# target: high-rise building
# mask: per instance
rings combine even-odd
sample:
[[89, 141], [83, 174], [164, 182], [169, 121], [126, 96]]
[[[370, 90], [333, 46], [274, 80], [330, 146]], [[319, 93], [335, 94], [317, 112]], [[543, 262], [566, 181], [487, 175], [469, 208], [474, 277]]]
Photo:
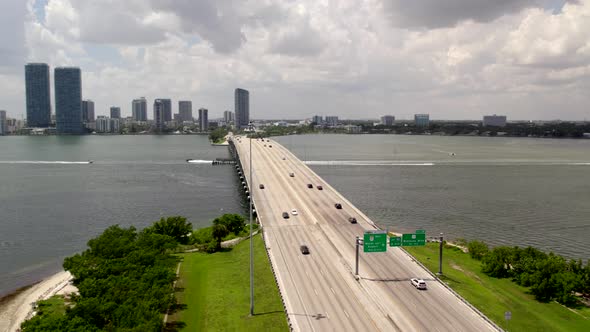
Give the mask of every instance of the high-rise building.
[[416, 114], [414, 115], [415, 125], [417, 126], [428, 127], [429, 125], [429, 114]]
[[230, 111], [226, 110], [225, 112], [224, 110], [224, 121], [226, 125], [228, 125], [234, 121], [234, 113]]
[[234, 120], [236, 128], [243, 128], [248, 126], [250, 121], [249, 110], [249, 92], [243, 89], [237, 88], [235, 91], [235, 120]]
[[495, 114], [494, 115], [488, 116], [484, 116], [483, 119], [483, 126], [490, 126], [505, 127], [506, 125], [507, 117], [505, 116], [499, 116]]
[[81, 73], [80, 68], [74, 67], [59, 67], [54, 69], [55, 91], [56, 121], [56, 130], [58, 134], [83, 134], [82, 117], [82, 112]]
[[208, 130], [208, 110], [204, 108], [200, 108], [198, 111], [199, 115], [199, 127], [201, 132], [204, 132]]
[[326, 116], [325, 119], [325, 123], [329, 126], [330, 126], [334, 127], [338, 125], [338, 116]]
[[113, 106], [111, 107], [110, 108], [110, 115], [111, 119], [120, 119], [121, 117], [121, 111], [120, 107], [117, 107]]
[[82, 121], [85, 122], [94, 122], [95, 120], [95, 106], [93, 101], [91, 100], [83, 100], [82, 103]]
[[8, 130], [7, 129], [7, 122], [6, 111], [2, 110], [0, 110], [0, 135], [6, 135]]
[[29, 63], [25, 65], [26, 104], [27, 122], [28, 127], [49, 127], [51, 122], [50, 80], [49, 66], [44, 63]]
[[164, 130], [165, 126], [165, 119], [164, 114], [166, 106], [166, 101], [162, 99], [156, 99], [154, 102], [153, 110], [154, 122], [156, 131], [161, 132]]
[[172, 112], [171, 99], [161, 98], [157, 99], [160, 100], [163, 106], [163, 116], [164, 122], [168, 122], [172, 121]]
[[395, 116], [390, 115], [386, 115], [381, 117], [381, 124], [385, 126], [393, 126], [395, 122]]
[[314, 115], [316, 116], [313, 116], [312, 121], [314, 123], [317, 125], [321, 125], [323, 122], [323, 117], [318, 115]]
[[132, 117], [134, 121], [139, 121], [143, 122], [147, 121], [147, 103], [146, 98], [142, 97], [139, 99], [134, 99], [132, 102]]
[[190, 122], [193, 121], [192, 110], [192, 102], [190, 101], [179, 101], [179, 118], [181, 122], [188, 121]]
[[98, 116], [96, 120], [96, 132], [101, 133], [118, 133], [120, 129], [120, 119], [116, 118], [115, 119], [109, 118], [105, 116]]

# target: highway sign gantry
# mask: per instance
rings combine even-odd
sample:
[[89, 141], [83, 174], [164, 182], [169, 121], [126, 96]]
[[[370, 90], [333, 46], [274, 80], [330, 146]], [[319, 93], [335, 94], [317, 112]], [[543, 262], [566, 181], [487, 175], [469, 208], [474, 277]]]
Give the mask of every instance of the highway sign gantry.
[[369, 253], [370, 252], [386, 252], [387, 248], [387, 235], [385, 231], [380, 232], [368, 232], [364, 233], [363, 246], [363, 252]]

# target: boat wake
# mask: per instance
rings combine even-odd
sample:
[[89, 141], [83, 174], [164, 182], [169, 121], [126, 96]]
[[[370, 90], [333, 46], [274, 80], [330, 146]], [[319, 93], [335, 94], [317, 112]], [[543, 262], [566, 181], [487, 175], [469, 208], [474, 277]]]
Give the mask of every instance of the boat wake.
[[92, 161], [0, 161], [0, 164], [91, 164], [94, 162]]
[[214, 162], [211, 160], [204, 160], [190, 159], [185, 160], [189, 163], [200, 164], [211, 164]]

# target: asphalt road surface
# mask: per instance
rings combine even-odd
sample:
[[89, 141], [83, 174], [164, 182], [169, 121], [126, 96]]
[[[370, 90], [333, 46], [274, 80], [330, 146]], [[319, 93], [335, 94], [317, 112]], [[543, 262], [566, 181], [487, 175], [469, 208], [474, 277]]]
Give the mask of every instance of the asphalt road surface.
[[[248, 181], [253, 191], [253, 200], [264, 231], [265, 240], [292, 328], [296, 331], [497, 331], [496, 327], [488, 322], [446, 288], [427, 271], [420, 266], [404, 251], [396, 247], [388, 247], [385, 253], [363, 253], [360, 248], [359, 279], [355, 278], [355, 236], [363, 237], [365, 230], [376, 230], [373, 222], [289, 151], [274, 140], [251, 140], [253, 182]], [[245, 176], [249, 180], [250, 142], [248, 138], [235, 136], [233, 140], [238, 151]], [[425, 279], [428, 290], [417, 290], [409, 281], [415, 277]], [[304, 255], [300, 249], [300, 245], [306, 245], [311, 253]], [[350, 224], [348, 217], [356, 217], [358, 224]], [[283, 212], [290, 214], [288, 220], [282, 217]], [[335, 209], [335, 203], [341, 203], [342, 209]], [[291, 213], [292, 209], [297, 209], [297, 216]], [[323, 186], [323, 190], [318, 190], [317, 185]]]

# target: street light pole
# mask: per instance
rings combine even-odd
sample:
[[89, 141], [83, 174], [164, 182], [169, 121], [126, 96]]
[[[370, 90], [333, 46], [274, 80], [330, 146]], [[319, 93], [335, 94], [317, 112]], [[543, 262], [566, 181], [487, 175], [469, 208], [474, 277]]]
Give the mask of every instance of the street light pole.
[[440, 237], [439, 242], [440, 240], [439, 251], [439, 270], [438, 275], [442, 275], [443, 273], [442, 268], [443, 250], [443, 233], [440, 233]]
[[253, 259], [253, 201], [253, 194], [254, 190], [252, 172], [252, 137], [250, 137], [250, 142], [249, 165], [250, 163], [249, 169], [250, 199], [249, 203], [250, 207], [249, 211], [250, 223], [250, 276], [250, 316], [254, 316], [254, 285], [253, 274], [254, 270]]

